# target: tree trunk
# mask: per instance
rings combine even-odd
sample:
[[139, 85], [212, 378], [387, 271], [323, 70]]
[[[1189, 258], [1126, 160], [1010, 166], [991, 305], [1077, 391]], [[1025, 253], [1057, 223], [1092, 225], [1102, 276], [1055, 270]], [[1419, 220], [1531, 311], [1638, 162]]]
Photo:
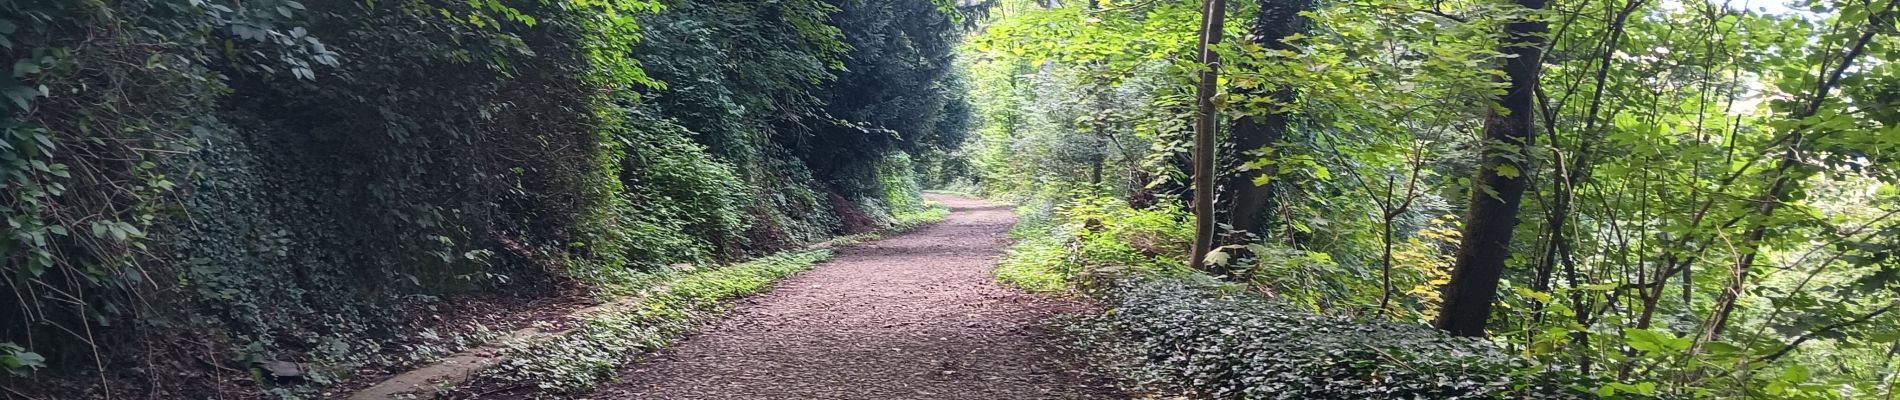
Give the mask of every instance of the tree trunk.
[[1218, 274], [1220, 271], [1211, 270], [1205, 263], [1205, 255], [1212, 250], [1216, 230], [1214, 202], [1215, 146], [1216, 110], [1213, 98], [1215, 94], [1220, 65], [1219, 55], [1211, 48], [1221, 40], [1224, 24], [1225, 0], [1203, 0], [1203, 17], [1200, 29], [1200, 42], [1197, 50], [1199, 58], [1205, 69], [1201, 71], [1196, 91], [1197, 103], [1197, 113], [1194, 131], [1194, 209], [1196, 220], [1196, 233], [1189, 259], [1190, 265], [1196, 269]]
[[[1109, 151], [1107, 145], [1093, 150], [1095, 152], [1089, 156], [1090, 170], [1089, 192], [1094, 193], [1102, 191], [1101, 184], [1103, 180], [1104, 166]], [[1097, 116], [1109, 108], [1109, 92], [1113, 90], [1113, 84], [1104, 81], [1097, 84], [1096, 92], [1093, 97], [1093, 106]], [[1105, 119], [1097, 118], [1091, 121], [1094, 138], [1106, 141], [1112, 141], [1108, 132]], [[1085, 6], [1089, 13], [1100, 11], [1100, 0], [1089, 0]], [[1092, 61], [1088, 64], [1093, 68], [1101, 65], [1103, 61]]]
[[[1548, 30], [1545, 22], [1532, 20], [1521, 20], [1505, 25], [1506, 39], [1501, 52], [1513, 56], [1502, 66], [1510, 85], [1498, 101], [1506, 113], [1491, 110], [1485, 118], [1480, 164], [1464, 222], [1463, 234], [1450, 280], [1443, 288], [1443, 304], [1434, 325], [1457, 336], [1476, 337], [1483, 336], [1506, 260], [1513, 231], [1518, 222], [1520, 200], [1527, 186], [1522, 166], [1511, 159], [1521, 156], [1532, 137], [1535, 92], [1539, 77], [1542, 56], [1540, 36]], [[1516, 0], [1519, 5], [1534, 10], [1543, 9], [1546, 0]], [[1516, 173], [1499, 173], [1502, 168]]]
[[1101, 153], [1091, 157], [1091, 167], [1090, 180], [1089, 184], [1091, 191], [1101, 190], [1100, 186], [1103, 180], [1104, 166], [1106, 159], [1106, 153]]
[[[1231, 202], [1228, 222], [1236, 236], [1224, 240], [1229, 243], [1257, 240], [1265, 236], [1267, 209], [1272, 202], [1273, 190], [1272, 184], [1264, 185], [1255, 184], [1258, 178], [1277, 175], [1277, 167], [1269, 166], [1261, 169], [1236, 172], [1228, 176], [1220, 197]], [[1309, 21], [1299, 13], [1311, 9], [1313, 4], [1308, 0], [1257, 0], [1258, 9], [1251, 28], [1252, 42], [1271, 50], [1296, 50], [1283, 39], [1307, 30]], [[1236, 121], [1226, 140], [1228, 148], [1242, 165], [1251, 157], [1273, 157], [1269, 147], [1285, 138], [1288, 128], [1288, 118], [1284, 113], [1273, 112], [1263, 115], [1249, 116]], [[1275, 103], [1286, 104], [1296, 101], [1296, 94], [1291, 87], [1272, 88], [1269, 93], [1248, 93], [1269, 96]], [[1248, 155], [1255, 151], [1270, 151], [1257, 155]]]

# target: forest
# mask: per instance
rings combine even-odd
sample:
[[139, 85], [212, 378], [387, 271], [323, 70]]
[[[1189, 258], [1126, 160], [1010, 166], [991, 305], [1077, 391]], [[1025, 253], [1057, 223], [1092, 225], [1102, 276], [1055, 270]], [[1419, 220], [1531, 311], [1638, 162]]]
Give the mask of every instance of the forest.
[[0, 217], [0, 399], [818, 398], [1601, 399], [1896, 399], [1900, 378], [1900, 0], [0, 0]]
[[[1146, 284], [1112, 297], [1129, 309], [1162, 305], [1185, 310], [1109, 318], [1145, 339], [1149, 373], [1254, 397], [1260, 383], [1316, 372], [1282, 359], [1311, 346], [1376, 347], [1427, 326], [1457, 337], [1480, 337], [1514, 359], [1494, 375], [1573, 382], [1601, 397], [1848, 399], [1894, 399], [1900, 334], [1896, 173], [1900, 136], [1899, 11], [1893, 1], [1653, 1], [1645, 0], [1389, 1], [1098, 1], [1002, 3], [990, 23], [960, 49], [975, 111], [962, 189], [1021, 200], [1032, 226], [1017, 228], [1020, 241], [998, 275], [1030, 288], [1098, 285], [1102, 270], [1209, 275], [1270, 302], [1211, 300], [1171, 284]], [[1304, 332], [1306, 313], [1397, 327], [1395, 332], [1336, 337]], [[1462, 357], [1463, 350], [1401, 343], [1366, 362]], [[1390, 391], [1361, 391], [1317, 378], [1300, 383], [1312, 398], [1386, 398]], [[1180, 331], [1224, 327], [1282, 340], [1345, 341], [1319, 344], [1194, 337]], [[1445, 373], [1423, 361], [1402, 371], [1352, 372], [1370, 376]], [[1195, 316], [1211, 312], [1297, 313], [1270, 317]], [[1438, 393], [1394, 398], [1451, 398]]]

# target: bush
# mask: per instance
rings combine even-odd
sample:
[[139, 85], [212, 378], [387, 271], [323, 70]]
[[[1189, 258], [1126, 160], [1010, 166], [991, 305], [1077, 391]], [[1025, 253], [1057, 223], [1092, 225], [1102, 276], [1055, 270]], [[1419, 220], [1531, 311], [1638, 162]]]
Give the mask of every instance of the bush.
[[1072, 241], [1073, 237], [1069, 230], [1061, 228], [1047, 212], [1042, 212], [1036, 205], [1028, 205], [1017, 208], [1018, 220], [1009, 233], [1013, 242], [1004, 259], [992, 272], [1002, 283], [1032, 292], [1057, 292], [1069, 290], [1071, 285], [1066, 244]]
[[647, 267], [682, 262], [705, 262], [727, 250], [745, 245], [744, 234], [749, 225], [743, 208], [753, 200], [734, 168], [709, 154], [705, 148], [686, 139], [691, 133], [670, 122], [635, 113], [637, 122], [616, 137], [629, 152], [621, 161], [620, 176], [627, 207], [620, 210], [630, 241], [628, 259], [647, 263]]
[[1029, 291], [1050, 292], [1066, 290], [1081, 276], [1101, 272], [1112, 273], [1129, 269], [1143, 273], [1179, 274], [1185, 272], [1183, 259], [1177, 256], [1186, 249], [1192, 234], [1192, 227], [1177, 208], [1134, 209], [1113, 198], [1083, 197], [1061, 207], [1046, 211], [1036, 204], [1018, 209], [1020, 220], [1010, 233], [1015, 242], [1004, 261], [995, 270], [998, 280]]
[[1451, 337], [1424, 326], [1359, 321], [1313, 314], [1201, 277], [1192, 279], [1164, 278], [1128, 278], [1114, 283], [1099, 293], [1110, 308], [1099, 316], [1085, 320], [1081, 327], [1095, 329], [1113, 339], [1092, 344], [1112, 347], [1137, 356], [1131, 376], [1157, 386], [1219, 398], [1264, 399], [1570, 399], [1594, 398], [1579, 389], [1595, 387], [1568, 376], [1540, 369], [1483, 341]]
[[1015, 235], [1016, 231], [1012, 231], [1017, 240], [1005, 259], [993, 272], [998, 280], [1011, 286], [1033, 292], [1058, 292], [1067, 290], [1071, 285], [1070, 276], [1065, 271], [1066, 251], [1060, 238], [1046, 235]]

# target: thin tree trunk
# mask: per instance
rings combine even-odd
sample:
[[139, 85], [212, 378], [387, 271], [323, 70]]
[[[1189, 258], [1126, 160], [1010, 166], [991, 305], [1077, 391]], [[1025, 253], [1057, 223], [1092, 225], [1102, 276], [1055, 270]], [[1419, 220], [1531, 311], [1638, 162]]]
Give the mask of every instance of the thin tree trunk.
[[[1482, 159], [1470, 198], [1461, 241], [1449, 283], [1444, 286], [1442, 306], [1434, 325], [1457, 336], [1478, 337], [1484, 334], [1518, 217], [1520, 201], [1527, 185], [1522, 166], [1510, 159], [1523, 154], [1532, 137], [1535, 94], [1542, 62], [1541, 35], [1549, 29], [1544, 21], [1522, 20], [1505, 25], [1506, 39], [1501, 52], [1513, 56], [1502, 66], [1510, 85], [1498, 101], [1505, 114], [1495, 109], [1487, 114], [1483, 128]], [[1519, 5], [1534, 10], [1545, 8], [1545, 0], [1516, 0]], [[1499, 169], [1516, 169], [1516, 174], [1501, 174]]]
[[1382, 289], [1379, 310], [1380, 315], [1387, 315], [1394, 290], [1391, 278], [1392, 266], [1394, 260], [1393, 251], [1393, 214], [1387, 212], [1381, 222], [1382, 246], [1382, 264], [1381, 281]]
[[1103, 180], [1103, 175], [1106, 153], [1093, 156], [1091, 162], [1090, 188], [1093, 190], [1100, 190], [1100, 185]]
[[1218, 274], [1222, 271], [1209, 270], [1204, 258], [1212, 249], [1216, 232], [1215, 209], [1215, 133], [1217, 118], [1214, 98], [1220, 65], [1219, 56], [1212, 48], [1221, 40], [1224, 24], [1225, 0], [1204, 0], [1202, 11], [1203, 17], [1200, 29], [1200, 42], [1197, 50], [1199, 58], [1205, 69], [1201, 71], [1196, 91], [1197, 103], [1197, 114], [1194, 135], [1194, 210], [1196, 218], [1196, 233], [1189, 259], [1192, 268]]
[[[1092, 192], [1102, 190], [1100, 186], [1103, 180], [1104, 166], [1108, 153], [1108, 147], [1103, 147], [1095, 150], [1094, 154], [1090, 156], [1091, 170], [1089, 188]], [[1098, 114], [1109, 108], [1108, 92], [1113, 89], [1112, 83], [1100, 82], [1096, 92], [1093, 97], [1095, 110]], [[1106, 121], [1100, 118], [1092, 120], [1092, 130], [1096, 139], [1111, 140], [1106, 125]], [[1100, 0], [1088, 0], [1086, 8], [1092, 13], [1100, 9]], [[1089, 64], [1095, 66], [1100, 65], [1102, 61], [1094, 61]]]
[[[1616, 14], [1608, 27], [1610, 31], [1600, 51], [1590, 100], [1585, 111], [1583, 128], [1578, 132], [1577, 148], [1570, 157], [1556, 157], [1558, 179], [1553, 186], [1554, 207], [1546, 223], [1548, 241], [1540, 268], [1536, 290], [1546, 292], [1550, 290], [1554, 272], [1558, 265], [1562, 265], [1566, 283], [1571, 289], [1568, 298], [1574, 314], [1574, 320], [1580, 326], [1587, 326], [1591, 319], [1585, 311], [1585, 299], [1572, 251], [1572, 239], [1566, 232], [1566, 225], [1575, 209], [1576, 187], [1588, 178], [1594, 168], [1591, 160], [1592, 146], [1597, 138], [1597, 123], [1603, 119], [1600, 114], [1608, 81], [1608, 74], [1624, 33], [1627, 19], [1644, 4], [1647, 0], [1628, 0]], [[1577, 331], [1570, 334], [1571, 345], [1578, 356], [1578, 370], [1586, 375], [1590, 372], [1593, 359], [1587, 354], [1591, 345], [1587, 332]], [[1544, 308], [1540, 305], [1537, 311], [1541, 318]]]

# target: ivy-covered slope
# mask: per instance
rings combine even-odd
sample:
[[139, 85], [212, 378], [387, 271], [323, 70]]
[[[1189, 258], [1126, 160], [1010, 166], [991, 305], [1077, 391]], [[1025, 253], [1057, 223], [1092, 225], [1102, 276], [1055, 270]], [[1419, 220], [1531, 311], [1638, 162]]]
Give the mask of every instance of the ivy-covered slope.
[[310, 369], [299, 380], [325, 383], [395, 350], [387, 346], [447, 299], [470, 296], [533, 299], [634, 282], [643, 271], [668, 264], [730, 261], [807, 243], [921, 210], [908, 153], [941, 153], [940, 129], [964, 118], [954, 91], [913, 89], [947, 87], [954, 18], [929, 0], [733, 2], [602, 0], [460, 2], [421, 0], [0, 1], [0, 64], [12, 68], [0, 81], [0, 202], [7, 224], [0, 227], [0, 285], [12, 294], [0, 303], [0, 361], [7, 386], [31, 389], [66, 377], [108, 381], [116, 390], [193, 397], [236, 380], [258, 392], [285, 383], [260, 373], [267, 361], [290, 360]]
[[1260, 297], [1244, 288], [1223, 286], [1209, 279], [1131, 278], [1104, 291], [1109, 311], [1085, 324], [1078, 324], [1079, 331], [1120, 337], [1099, 342], [1109, 353], [1126, 357], [1127, 375], [1149, 385], [1194, 393], [1214, 399], [1597, 399], [1586, 389], [1597, 386], [1575, 377], [1534, 369], [1528, 361], [1479, 340], [1450, 337], [1440, 332], [1413, 325], [1360, 321], [1317, 314]]

